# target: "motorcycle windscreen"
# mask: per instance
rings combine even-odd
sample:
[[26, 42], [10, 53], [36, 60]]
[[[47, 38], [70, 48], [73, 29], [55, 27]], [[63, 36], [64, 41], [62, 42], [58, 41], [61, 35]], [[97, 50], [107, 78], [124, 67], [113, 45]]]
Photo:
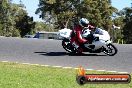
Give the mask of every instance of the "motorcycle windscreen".
[[72, 30], [65, 28], [60, 30], [59, 31], [59, 36], [63, 37], [68, 38], [70, 37], [71, 33]]

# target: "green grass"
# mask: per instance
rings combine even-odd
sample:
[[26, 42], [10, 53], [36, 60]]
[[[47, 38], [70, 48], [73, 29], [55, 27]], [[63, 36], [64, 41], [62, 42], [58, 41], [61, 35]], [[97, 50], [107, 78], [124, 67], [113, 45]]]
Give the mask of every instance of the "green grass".
[[[82, 86], [78, 85], [76, 82], [76, 77], [77, 71], [73, 69], [67, 69], [57, 68], [49, 67], [35, 66], [25, 65], [13, 63], [0, 63], [0, 88], [132, 88], [132, 83], [126, 84], [86, 84]], [[86, 73], [90, 74], [94, 73], [95, 74], [108, 74], [104, 72], [89, 71]]]

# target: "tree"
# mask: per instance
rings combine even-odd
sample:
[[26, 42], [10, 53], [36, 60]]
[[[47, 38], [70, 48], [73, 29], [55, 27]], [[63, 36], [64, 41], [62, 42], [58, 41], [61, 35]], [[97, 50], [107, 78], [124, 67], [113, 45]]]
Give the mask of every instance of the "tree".
[[27, 10], [24, 10], [23, 6], [19, 4], [17, 4], [11, 3], [11, 0], [2, 0], [2, 2], [0, 4], [0, 12], [1, 10], [0, 17], [0, 31], [1, 35], [8, 36], [12, 36], [14, 37], [22, 35], [20, 36], [22, 37], [28, 33], [31, 34], [35, 31], [33, 29], [35, 26], [35, 22], [33, 22], [33, 17], [29, 17], [26, 11]]
[[[54, 24], [59, 24], [60, 28], [66, 27], [70, 27], [74, 22], [78, 21], [79, 18], [84, 17], [88, 18], [92, 23], [99, 27], [103, 27], [105, 29], [109, 31], [111, 29], [112, 25], [112, 21], [111, 17], [113, 13], [113, 12], [117, 11], [117, 9], [111, 6], [111, 0], [80, 0], [48, 0], [50, 1], [44, 0], [39, 0], [39, 7], [36, 11], [36, 15], [37, 14], [39, 13], [41, 18], [44, 19], [48, 17], [50, 18], [47, 20], [53, 22], [53, 19], [51, 18], [54, 18]], [[73, 22], [73, 18], [75, 18], [75, 19]]]
[[131, 26], [132, 22], [132, 8], [124, 8], [122, 11], [122, 15], [125, 17], [124, 22], [125, 24], [123, 30], [123, 38], [126, 44], [127, 42], [127, 44], [130, 43], [132, 44], [132, 24]]
[[36, 10], [36, 14], [39, 14], [40, 12], [40, 18], [44, 19], [45, 21], [50, 23], [53, 24], [54, 24], [60, 27], [56, 27], [59, 28], [69, 27], [69, 21], [72, 21], [72, 17], [76, 17], [78, 15], [76, 7], [79, 6], [80, 6], [81, 2], [78, 2], [81, 0], [48, 0], [50, 1], [44, 0], [39, 0], [39, 8]]
[[27, 15], [26, 9], [25, 11], [23, 8], [23, 6], [22, 8], [20, 4], [13, 4], [12, 2], [11, 8], [11, 12], [10, 10], [12, 18], [14, 22], [13, 24], [13, 28], [14, 27], [12, 31], [12, 35], [13, 37], [20, 36], [21, 36], [21, 33], [19, 32], [21, 32], [18, 26], [16, 26], [17, 22], [21, 21], [22, 18], [26, 15]]
[[98, 27], [104, 28], [106, 30], [110, 31], [111, 28], [113, 23], [112, 20], [112, 14], [115, 12], [117, 12], [117, 9], [111, 6], [111, 4], [109, 0], [84, 0], [86, 5], [84, 6], [89, 6], [90, 9], [87, 13], [87, 18], [89, 18], [91, 22], [97, 26]]
[[45, 24], [44, 22], [36, 22], [35, 29], [36, 32], [41, 31], [50, 31], [50, 27], [49, 24]]
[[1, 30], [1, 34], [6, 35], [8, 33], [9, 35], [9, 28], [11, 28], [7, 26], [11, 26], [10, 18], [9, 13], [10, 6], [9, 1], [11, 0], [7, 1], [9, 0], [2, 0], [0, 3], [0, 13], [1, 11], [0, 16], [0, 22], [2, 25]]
[[114, 28], [114, 26], [112, 31], [113, 35], [112, 33], [113, 40], [114, 42], [118, 42], [118, 40], [122, 40], [123, 38], [123, 34], [122, 33], [124, 25], [123, 21], [124, 17], [123, 16], [119, 16], [119, 15], [113, 19], [113, 25], [117, 27], [120, 27], [120, 29], [118, 28]]
[[35, 22], [33, 22], [33, 17], [30, 17], [26, 15], [24, 16], [20, 19], [17, 21], [16, 22], [16, 28], [20, 30], [20, 34], [22, 38], [23, 37], [27, 34], [32, 34], [33, 32], [34, 27], [35, 29]]
[[[0, 5], [1, 15], [0, 13], [1, 20], [2, 21], [0, 21], [2, 25], [1, 30], [1, 35], [6, 36], [19, 36], [19, 31], [18, 33], [17, 30], [15, 27], [15, 19], [16, 15], [18, 12], [18, 10], [14, 10], [19, 8], [19, 6], [10, 2], [12, 1], [10, 0], [2, 0], [1, 4]], [[14, 33], [16, 33], [17, 31], [17, 34]]]

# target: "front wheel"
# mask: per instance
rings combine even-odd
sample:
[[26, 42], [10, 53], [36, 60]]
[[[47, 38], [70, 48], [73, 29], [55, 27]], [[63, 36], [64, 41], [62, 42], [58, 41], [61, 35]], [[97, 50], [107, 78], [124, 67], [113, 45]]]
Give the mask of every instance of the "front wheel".
[[75, 53], [75, 52], [74, 48], [68, 39], [63, 39], [62, 44], [63, 48], [68, 52], [71, 53]]
[[115, 56], [113, 55], [117, 54], [118, 51], [116, 47], [112, 44], [108, 44], [106, 49], [105, 47], [103, 52], [108, 55], [111, 56]]

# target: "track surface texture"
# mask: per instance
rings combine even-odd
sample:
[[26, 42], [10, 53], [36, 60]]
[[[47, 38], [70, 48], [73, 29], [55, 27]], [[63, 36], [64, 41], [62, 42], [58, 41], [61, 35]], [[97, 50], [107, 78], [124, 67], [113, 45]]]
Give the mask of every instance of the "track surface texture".
[[107, 56], [103, 53], [95, 54], [86, 53], [81, 55], [74, 56], [76, 55], [70, 55], [62, 48], [61, 44], [61, 40], [57, 40], [39, 39], [29, 39], [13, 38], [9, 38], [1, 37], [0, 40], [0, 61], [6, 61], [23, 63], [27, 63], [45, 65], [58, 66], [71, 67], [75, 67], [75, 68], [81, 65], [82, 66], [87, 69], [103, 70], [112, 71], [127, 72], [131, 73], [132, 71], [132, 45], [130, 44], [122, 44], [124, 45], [118, 44], [114, 44], [117, 48], [118, 49], [118, 53], [114, 56]]

